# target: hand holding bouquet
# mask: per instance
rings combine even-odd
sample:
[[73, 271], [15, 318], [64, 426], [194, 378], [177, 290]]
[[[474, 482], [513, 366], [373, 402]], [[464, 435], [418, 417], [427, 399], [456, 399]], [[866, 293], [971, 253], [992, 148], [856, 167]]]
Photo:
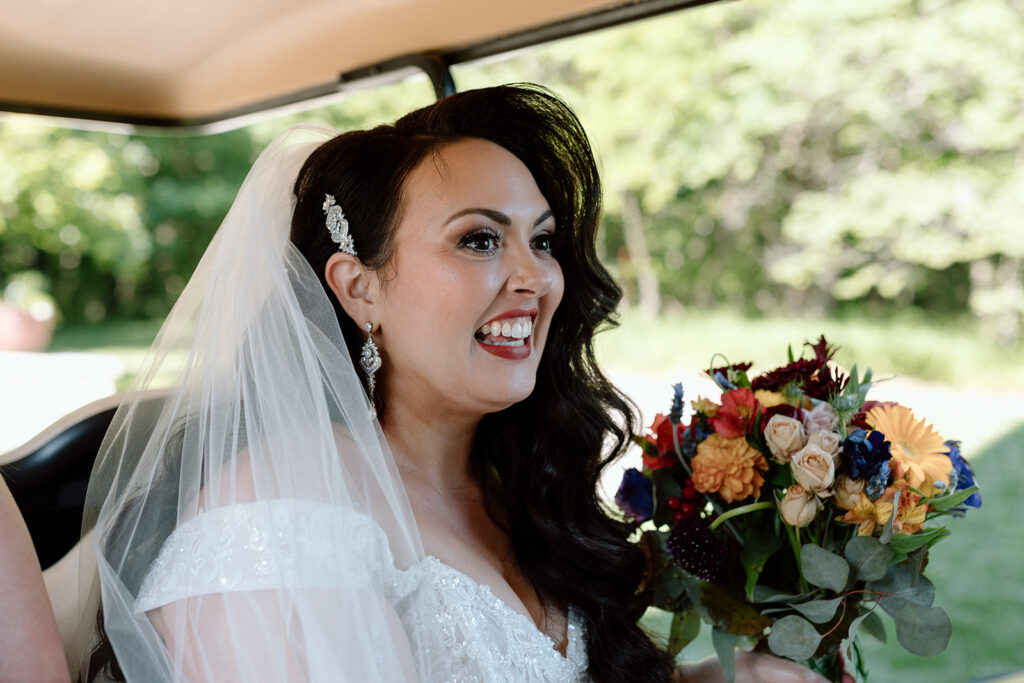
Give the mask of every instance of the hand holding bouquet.
[[925, 656], [943, 652], [951, 634], [950, 619], [934, 602], [934, 587], [922, 573], [931, 547], [951, 531], [936, 522], [982, 504], [970, 465], [960, 456], [959, 443], [945, 440], [904, 405], [867, 400], [872, 371], [859, 376], [856, 365], [847, 376], [832, 361], [834, 350], [823, 338], [808, 346], [812, 354], [750, 379], [747, 374], [752, 364], [727, 364], [707, 371], [723, 392], [718, 402], [702, 398], [692, 402], [693, 418], [683, 424], [683, 388], [678, 384], [669, 415], [657, 415], [649, 433], [636, 439], [643, 450], [644, 471], [627, 470], [616, 498], [651, 560], [646, 586], [653, 606], [674, 612], [669, 646], [676, 653], [696, 635], [702, 620], [713, 627], [713, 642], [728, 676], [736, 645], [768, 648], [774, 654], [802, 662], [835, 681], [843, 675], [842, 643], [859, 676], [867, 676], [856, 642], [859, 631], [885, 638], [880, 613], [888, 614], [895, 622], [897, 640], [910, 652]]

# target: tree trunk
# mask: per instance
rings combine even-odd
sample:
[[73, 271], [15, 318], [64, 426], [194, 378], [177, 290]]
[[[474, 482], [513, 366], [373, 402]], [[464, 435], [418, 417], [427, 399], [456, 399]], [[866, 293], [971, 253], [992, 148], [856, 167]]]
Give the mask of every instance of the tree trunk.
[[645, 222], [638, 199], [635, 194], [627, 191], [623, 195], [622, 215], [625, 242], [636, 277], [638, 305], [642, 313], [649, 318], [655, 317], [660, 310], [661, 303], [658, 279], [653, 267], [645, 233]]

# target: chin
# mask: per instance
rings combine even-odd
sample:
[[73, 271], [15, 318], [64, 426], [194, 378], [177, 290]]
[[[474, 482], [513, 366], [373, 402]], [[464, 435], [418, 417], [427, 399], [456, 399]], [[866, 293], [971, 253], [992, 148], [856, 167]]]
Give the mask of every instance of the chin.
[[486, 411], [486, 414], [497, 413], [525, 400], [533, 393], [534, 383], [532, 381], [528, 387], [516, 388], [510, 388], [500, 396], [491, 396], [489, 402], [491, 404]]

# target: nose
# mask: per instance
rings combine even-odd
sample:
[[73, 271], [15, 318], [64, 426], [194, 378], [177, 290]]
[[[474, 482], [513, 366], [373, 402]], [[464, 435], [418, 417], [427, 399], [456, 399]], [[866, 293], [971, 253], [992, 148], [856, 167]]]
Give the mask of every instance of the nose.
[[539, 298], [550, 292], [557, 278], [560, 274], [560, 268], [557, 261], [553, 257], [546, 255], [539, 255], [532, 250], [529, 245], [523, 245], [509, 252], [512, 259], [511, 271], [507, 281], [508, 289], [518, 294]]

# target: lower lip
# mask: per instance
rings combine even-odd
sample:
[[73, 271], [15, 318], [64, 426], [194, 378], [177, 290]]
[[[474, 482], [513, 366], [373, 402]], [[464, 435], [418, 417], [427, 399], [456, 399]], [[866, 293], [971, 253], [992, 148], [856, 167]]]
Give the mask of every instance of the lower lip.
[[487, 352], [498, 357], [511, 360], [521, 360], [526, 358], [530, 355], [531, 349], [532, 335], [524, 339], [524, 344], [520, 346], [506, 346], [486, 344], [480, 340], [475, 341]]

